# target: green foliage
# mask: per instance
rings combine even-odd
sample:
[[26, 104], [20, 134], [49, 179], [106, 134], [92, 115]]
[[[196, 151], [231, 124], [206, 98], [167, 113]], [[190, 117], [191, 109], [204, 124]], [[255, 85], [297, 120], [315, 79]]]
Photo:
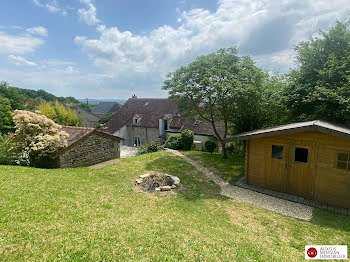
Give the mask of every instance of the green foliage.
[[116, 113], [117, 112], [110, 112], [108, 113], [98, 120], [99, 125], [100, 124], [104, 124], [108, 122]]
[[0, 96], [0, 135], [2, 134], [6, 134], [8, 131], [13, 130], [14, 126], [12, 119], [12, 115], [11, 106], [9, 99], [5, 98], [4, 98]]
[[5, 136], [0, 135], [0, 165], [12, 165], [14, 164], [16, 159], [16, 155], [12, 152], [10, 150], [13, 145], [8, 139], [7, 136], [3, 135]]
[[233, 141], [235, 142], [230, 142], [226, 144], [226, 147], [229, 153], [232, 154], [244, 154], [245, 150], [244, 142], [242, 141]]
[[160, 142], [154, 141], [156, 142], [152, 142], [140, 147], [139, 148], [137, 154], [138, 155], [143, 154], [156, 152], [160, 150], [161, 148], [160, 144], [158, 143]]
[[320, 119], [334, 121], [347, 124], [350, 124], [350, 105], [349, 101], [350, 95], [350, 33], [349, 24], [345, 22], [338, 22], [326, 32], [320, 32], [321, 37], [312, 38], [299, 44], [296, 49], [299, 68], [291, 72], [290, 76], [292, 83], [286, 91], [287, 100], [286, 103], [292, 112], [294, 120], [301, 120]]
[[57, 100], [62, 103], [69, 104], [73, 103], [76, 104], [80, 102], [73, 97], [58, 97], [43, 90], [38, 90], [24, 89], [10, 86], [5, 82], [0, 82], [0, 96], [4, 97], [9, 99], [11, 106], [12, 110], [21, 109], [25, 109], [30, 111], [34, 111], [39, 104], [43, 101], [53, 102]]
[[181, 134], [173, 134], [175, 135], [170, 135], [167, 139], [165, 143], [165, 147], [168, 148], [176, 150], [182, 149]]
[[19, 109], [23, 109], [23, 104], [21, 95], [17, 87], [11, 87], [5, 82], [0, 82], [0, 96], [1, 96], [8, 99], [10, 103], [12, 110]]
[[181, 143], [184, 150], [191, 150], [192, 148], [193, 141], [194, 137], [194, 135], [193, 131], [187, 129], [181, 132]]
[[206, 151], [210, 152], [212, 154], [215, 150], [217, 146], [215, 142], [212, 140], [207, 140], [205, 143], [205, 147]]
[[62, 125], [77, 126], [81, 126], [82, 122], [82, 119], [77, 115], [75, 111], [70, 109], [71, 108], [66, 108], [60, 103], [56, 100], [53, 104], [49, 102], [40, 105], [38, 109], [39, 109], [40, 113], [51, 119], [56, 123]]
[[[174, 72], [167, 75], [167, 79], [163, 84], [163, 89], [169, 90], [170, 97], [178, 99], [178, 107], [190, 117], [211, 123], [216, 136], [223, 146], [223, 157], [226, 158], [225, 140], [229, 133], [238, 133], [259, 128], [281, 118], [274, 116], [275, 112], [280, 115], [284, 115], [281, 106], [283, 99], [280, 98], [280, 88], [285, 87], [278, 77], [270, 78], [268, 74], [259, 68], [255, 66], [254, 61], [248, 56], [238, 56], [238, 50], [235, 48], [227, 48], [208, 55], [198, 57], [194, 62], [180, 68]], [[274, 84], [278, 81], [278, 85]]]

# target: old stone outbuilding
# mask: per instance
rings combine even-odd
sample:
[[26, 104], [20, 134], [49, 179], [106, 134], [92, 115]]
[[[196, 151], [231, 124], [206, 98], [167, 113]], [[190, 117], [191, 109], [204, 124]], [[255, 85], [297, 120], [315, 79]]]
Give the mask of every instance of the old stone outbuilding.
[[79, 127], [63, 126], [59, 131], [64, 131], [70, 135], [67, 140], [68, 146], [58, 151], [54, 156], [57, 167], [64, 168], [68, 168], [91, 165], [120, 157], [120, 141], [124, 139], [107, 133], [103, 129], [99, 130], [92, 128]]

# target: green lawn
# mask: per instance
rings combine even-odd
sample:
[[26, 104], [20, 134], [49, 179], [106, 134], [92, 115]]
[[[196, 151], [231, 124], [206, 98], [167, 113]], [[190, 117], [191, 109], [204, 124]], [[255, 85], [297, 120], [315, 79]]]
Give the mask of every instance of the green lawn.
[[207, 152], [195, 151], [181, 151], [183, 154], [200, 163], [206, 167], [226, 181], [232, 183], [236, 182], [244, 172], [244, 155], [234, 154], [228, 154], [228, 159], [223, 159], [221, 153], [215, 153], [211, 154]]
[[[0, 261], [40, 261], [44, 260], [57, 261], [224, 261], [304, 261], [304, 244], [350, 244], [350, 217], [316, 209], [312, 221], [306, 222], [287, 217], [247, 204], [230, 200], [219, 195], [219, 187], [202, 178], [192, 166], [167, 152], [158, 152], [121, 160], [118, 164], [95, 170], [86, 168], [51, 170], [4, 166], [0, 167]], [[184, 187], [178, 194], [156, 195], [141, 193], [135, 190], [133, 183], [138, 176], [148, 170], [158, 170], [179, 176]]]

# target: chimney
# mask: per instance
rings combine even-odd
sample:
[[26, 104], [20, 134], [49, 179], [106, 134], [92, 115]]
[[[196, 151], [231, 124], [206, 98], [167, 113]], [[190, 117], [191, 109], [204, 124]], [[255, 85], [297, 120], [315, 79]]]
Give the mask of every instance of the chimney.
[[137, 97], [134, 93], [132, 96], [132, 99], [137, 99]]

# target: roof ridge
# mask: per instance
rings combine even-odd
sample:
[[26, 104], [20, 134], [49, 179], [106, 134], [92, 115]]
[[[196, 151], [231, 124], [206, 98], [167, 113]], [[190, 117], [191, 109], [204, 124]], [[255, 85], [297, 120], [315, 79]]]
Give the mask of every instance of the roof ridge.
[[87, 130], [92, 130], [96, 128], [88, 127], [82, 127], [72, 126], [62, 125], [62, 127], [74, 129]]

